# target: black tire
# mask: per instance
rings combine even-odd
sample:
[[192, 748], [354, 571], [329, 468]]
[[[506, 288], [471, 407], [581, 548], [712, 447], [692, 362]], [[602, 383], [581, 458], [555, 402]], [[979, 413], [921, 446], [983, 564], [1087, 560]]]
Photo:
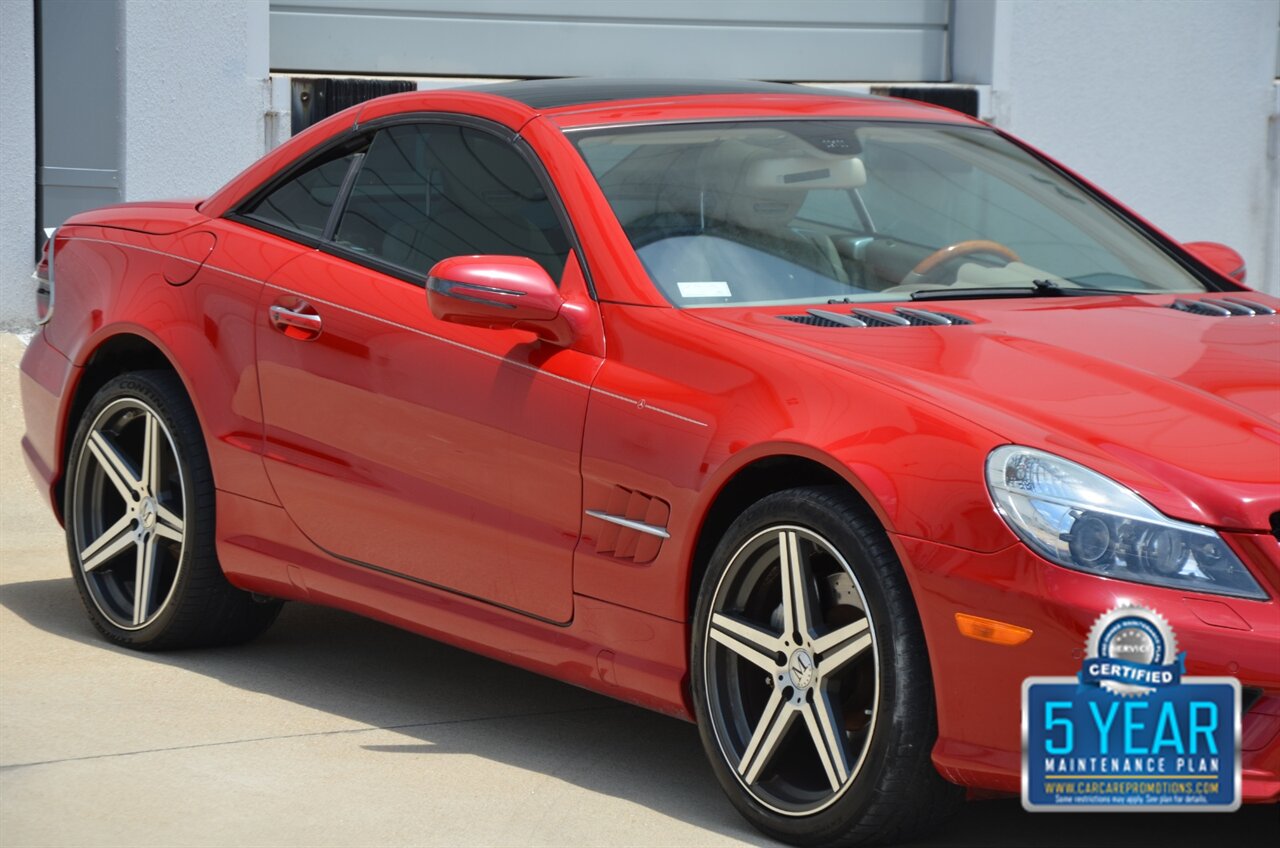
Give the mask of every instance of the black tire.
[[[864, 504], [840, 487], [795, 488], [768, 496], [747, 509], [726, 532], [715, 551], [699, 591], [691, 641], [691, 678], [694, 705], [702, 742], [719, 782], [737, 809], [758, 829], [777, 840], [804, 846], [862, 845], [907, 840], [937, 825], [960, 808], [964, 790], [941, 779], [929, 757], [937, 734], [932, 678], [923, 634], [907, 581], [886, 534]], [[804, 589], [784, 595], [783, 582], [790, 572]], [[804, 633], [794, 622], [811, 621]]]
[[93, 396], [79, 422], [68, 457], [64, 502], [67, 544], [73, 577], [91, 621], [108, 641], [131, 649], [153, 651], [241, 643], [262, 634], [279, 615], [281, 601], [261, 600], [230, 585], [222, 572], [215, 550], [215, 490], [208, 456], [197, 416], [179, 378], [168, 370], [125, 373], [109, 381]]

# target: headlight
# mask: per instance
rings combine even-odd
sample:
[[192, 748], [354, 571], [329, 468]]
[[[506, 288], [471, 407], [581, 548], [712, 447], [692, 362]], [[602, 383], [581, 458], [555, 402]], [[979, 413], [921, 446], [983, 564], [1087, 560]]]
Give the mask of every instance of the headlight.
[[986, 477], [989, 491], [1000, 515], [1017, 535], [1038, 554], [1062, 566], [1102, 576], [1181, 589], [1265, 600], [1267, 595], [1215, 530], [1166, 517], [1131, 490], [1074, 462], [1037, 450], [1016, 446], [1003, 446], [993, 451], [987, 460]]

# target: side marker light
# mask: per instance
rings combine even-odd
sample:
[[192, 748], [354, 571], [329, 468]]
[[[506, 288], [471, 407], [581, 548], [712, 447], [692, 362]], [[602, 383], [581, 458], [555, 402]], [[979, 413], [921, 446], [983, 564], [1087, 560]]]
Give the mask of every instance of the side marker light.
[[995, 620], [988, 619], [963, 613], [955, 613], [956, 624], [962, 635], [977, 640], [1005, 646], [1015, 646], [1025, 642], [1034, 634], [1031, 629]]

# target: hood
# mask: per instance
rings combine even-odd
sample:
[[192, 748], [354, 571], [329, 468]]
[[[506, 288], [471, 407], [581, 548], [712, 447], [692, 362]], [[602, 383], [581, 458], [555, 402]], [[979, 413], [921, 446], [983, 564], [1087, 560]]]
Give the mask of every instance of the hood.
[[[1171, 309], [1175, 298], [1168, 295], [935, 301], [906, 305], [957, 316], [973, 323], [944, 326], [841, 327], [815, 326], [784, 320], [783, 316], [804, 316], [810, 307], [726, 308], [690, 310], [703, 320], [774, 343], [780, 348], [898, 388], [965, 417], [1012, 442], [1043, 449], [1082, 463], [1133, 488], [1166, 514], [1217, 527], [1265, 531], [1280, 506], [1280, 314], [1218, 317]], [[1241, 296], [1280, 311], [1280, 299], [1247, 291]], [[897, 304], [869, 304], [867, 308], [889, 313]], [[852, 307], [837, 304], [819, 308], [847, 314]]]

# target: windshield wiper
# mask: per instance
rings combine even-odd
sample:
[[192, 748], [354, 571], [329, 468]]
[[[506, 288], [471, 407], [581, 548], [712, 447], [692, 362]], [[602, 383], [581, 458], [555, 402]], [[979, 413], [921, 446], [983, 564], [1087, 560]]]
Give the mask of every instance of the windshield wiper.
[[1066, 295], [1066, 290], [1048, 280], [1033, 280], [1031, 286], [985, 287], [974, 287], [935, 289], [917, 291], [910, 294], [910, 300], [915, 301], [961, 299], [970, 298], [1031, 297], [1058, 297]]
[[983, 287], [932, 289], [913, 292], [909, 299], [913, 301], [992, 298], [1016, 298], [1090, 296], [1101, 294], [1134, 295], [1144, 293], [1139, 291], [1101, 288], [1064, 288], [1049, 280], [1032, 280], [1031, 286], [1001, 287]]

